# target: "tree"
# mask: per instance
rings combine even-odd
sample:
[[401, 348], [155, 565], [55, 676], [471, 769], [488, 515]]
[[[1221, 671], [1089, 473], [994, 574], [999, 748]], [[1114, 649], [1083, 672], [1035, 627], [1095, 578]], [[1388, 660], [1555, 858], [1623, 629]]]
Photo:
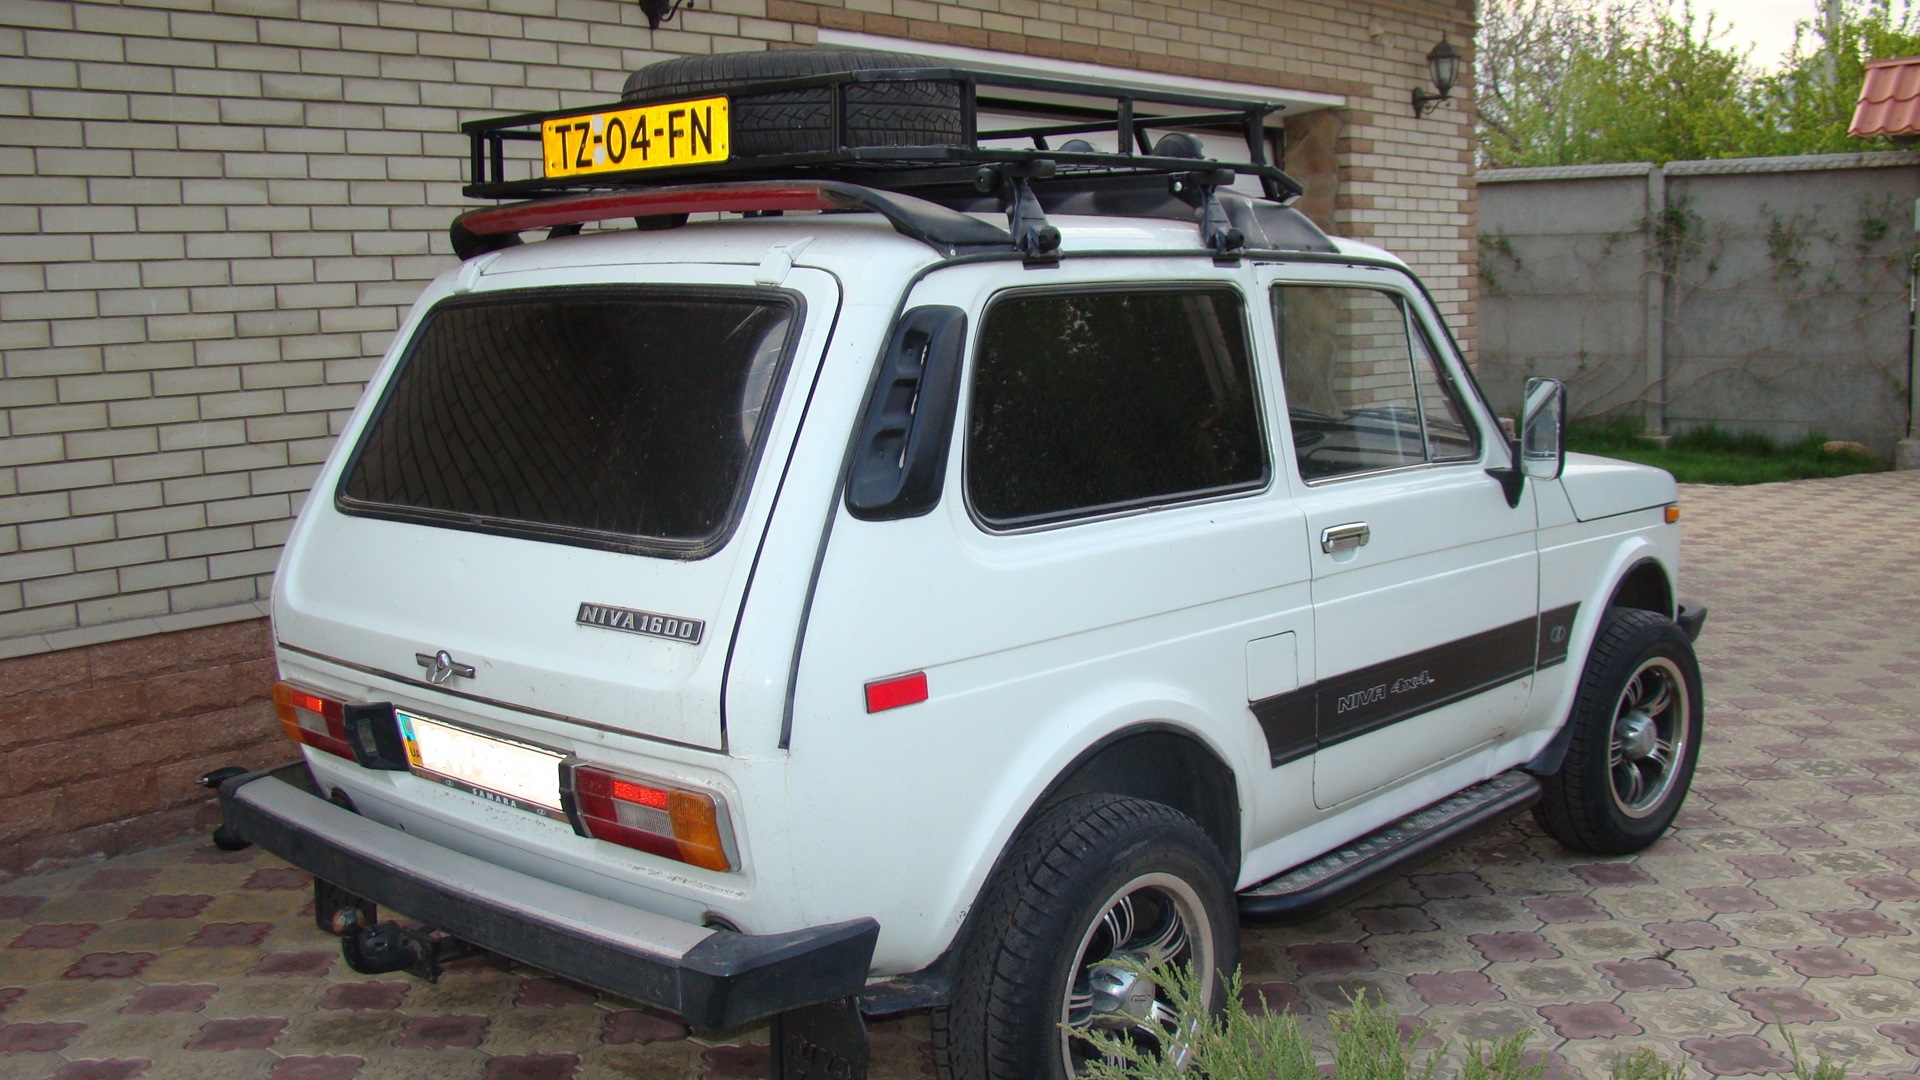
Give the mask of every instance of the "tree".
[[1837, 26], [1830, 29], [1822, 19], [1801, 22], [1783, 72], [1759, 80], [1752, 98], [1756, 119], [1756, 153], [1777, 155], [1847, 152], [1893, 148], [1886, 138], [1856, 139], [1847, 135], [1868, 61], [1920, 55], [1920, 12], [1911, 0], [1904, 0], [1897, 13], [1890, 0], [1874, 0], [1844, 8]]
[[1892, 0], [1850, 0], [1835, 28], [1809, 19], [1779, 75], [1764, 75], [1731, 46], [1712, 16], [1700, 17], [1685, 0], [1486, 0], [1478, 46], [1481, 165], [1497, 167], [1651, 161], [1884, 149], [1884, 140], [1852, 140], [1845, 135], [1867, 60], [1920, 53], [1920, 17], [1909, 0], [1896, 13]]

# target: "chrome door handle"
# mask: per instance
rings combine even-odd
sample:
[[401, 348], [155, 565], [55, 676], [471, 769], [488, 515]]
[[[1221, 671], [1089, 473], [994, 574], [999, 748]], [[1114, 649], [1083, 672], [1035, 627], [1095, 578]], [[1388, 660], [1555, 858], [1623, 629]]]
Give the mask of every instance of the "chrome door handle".
[[1356, 522], [1323, 529], [1320, 536], [1322, 551], [1330, 554], [1359, 547], [1368, 543], [1370, 536], [1370, 527], [1365, 522]]

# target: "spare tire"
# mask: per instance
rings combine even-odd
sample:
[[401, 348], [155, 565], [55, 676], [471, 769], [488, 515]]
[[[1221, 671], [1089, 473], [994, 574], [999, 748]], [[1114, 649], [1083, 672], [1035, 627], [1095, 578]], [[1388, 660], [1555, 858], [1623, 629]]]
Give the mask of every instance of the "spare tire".
[[[830, 86], [762, 95], [741, 90], [756, 84], [857, 70], [950, 66], [947, 62], [921, 55], [837, 49], [810, 49], [684, 57], [658, 62], [633, 72], [624, 85], [623, 100], [728, 93], [731, 154], [734, 158], [776, 154], [824, 152], [837, 149], [833, 142], [833, 94]], [[849, 148], [915, 145], [957, 145], [962, 141], [961, 88], [957, 82], [923, 81], [848, 85], [845, 143]]]

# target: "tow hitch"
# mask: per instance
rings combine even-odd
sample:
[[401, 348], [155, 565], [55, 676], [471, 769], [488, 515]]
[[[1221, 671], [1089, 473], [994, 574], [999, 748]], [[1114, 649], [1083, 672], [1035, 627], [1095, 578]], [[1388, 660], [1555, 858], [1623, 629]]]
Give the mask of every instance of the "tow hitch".
[[361, 974], [374, 975], [403, 971], [431, 983], [436, 982], [445, 965], [485, 952], [467, 942], [429, 929], [413, 929], [394, 922], [379, 922], [376, 904], [316, 878], [313, 884], [315, 921], [320, 930], [340, 937], [343, 957], [351, 969]]

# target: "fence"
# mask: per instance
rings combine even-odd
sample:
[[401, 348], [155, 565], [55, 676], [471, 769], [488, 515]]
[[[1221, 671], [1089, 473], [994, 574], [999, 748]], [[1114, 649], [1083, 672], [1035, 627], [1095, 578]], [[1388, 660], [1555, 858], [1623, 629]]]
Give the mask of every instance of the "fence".
[[1916, 248], [1913, 216], [1920, 191], [1920, 153], [1890, 153], [1498, 170], [1480, 172], [1481, 375], [1502, 411], [1512, 411], [1525, 378], [1537, 374], [1567, 381], [1576, 415], [1638, 417], [1653, 434], [1708, 425], [1790, 439], [1815, 433], [1858, 441], [1885, 457], [1906, 434], [1910, 395], [1907, 361], [1908, 271]]

